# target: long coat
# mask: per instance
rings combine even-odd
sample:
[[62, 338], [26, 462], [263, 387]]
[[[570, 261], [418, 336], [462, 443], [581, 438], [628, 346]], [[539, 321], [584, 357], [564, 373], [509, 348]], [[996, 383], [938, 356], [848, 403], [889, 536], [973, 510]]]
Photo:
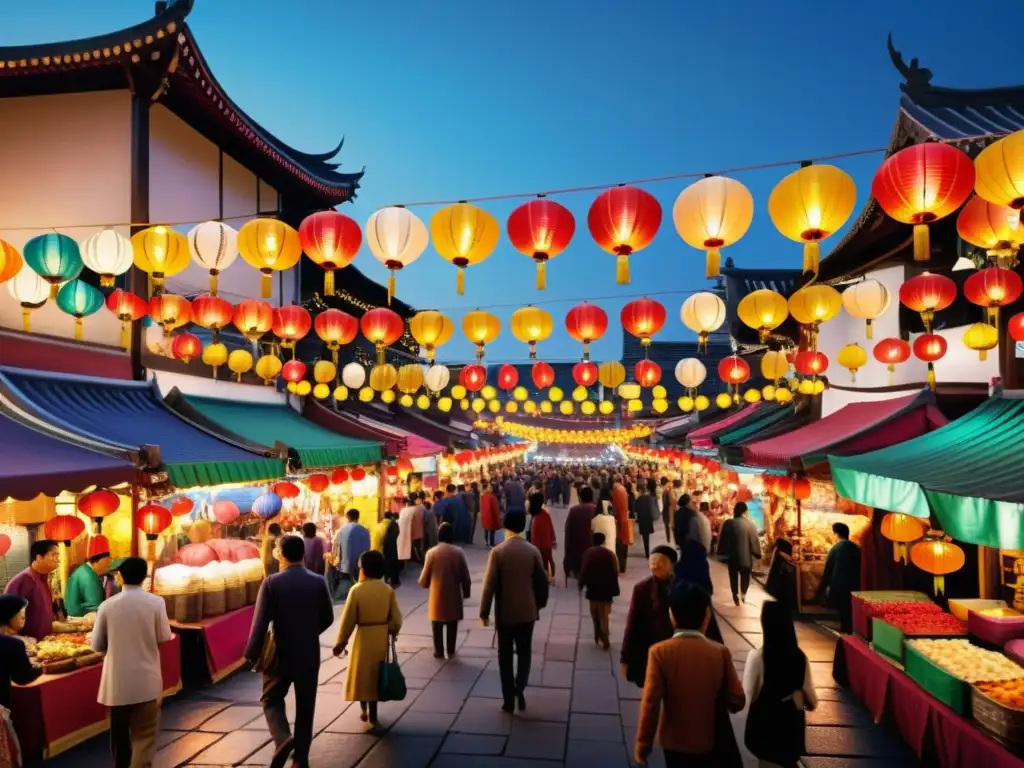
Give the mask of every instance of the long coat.
[[349, 591], [340, 623], [337, 645], [345, 646], [354, 632], [355, 637], [350, 653], [345, 693], [346, 701], [378, 701], [378, 687], [379, 664], [386, 659], [389, 647], [389, 634], [398, 634], [402, 625], [402, 615], [394, 591], [380, 579], [367, 579], [356, 584]]
[[655, 522], [659, 515], [658, 504], [655, 496], [648, 494], [642, 494], [635, 502], [634, 508], [638, 529], [641, 534], [651, 534], [654, 532]]
[[470, 597], [471, 578], [466, 556], [460, 548], [447, 543], [441, 543], [428, 551], [419, 579], [419, 585], [424, 588], [429, 588], [428, 619], [433, 622], [445, 622], [460, 621], [464, 618], [463, 609], [463, 600]]
[[756, 526], [745, 516], [729, 518], [723, 525], [720, 537], [719, 554], [726, 557], [731, 567], [743, 570], [751, 570], [755, 560], [760, 560], [762, 555]]
[[484, 530], [491, 531], [496, 531], [500, 529], [501, 525], [501, 518], [500, 503], [497, 495], [492, 492], [488, 491], [481, 496], [481, 524]]
[[669, 582], [659, 582], [652, 574], [635, 584], [630, 602], [622, 644], [620, 662], [627, 665], [627, 679], [643, 688], [645, 678], [649, 651], [652, 645], [672, 637], [673, 631], [669, 615], [668, 594]]
[[481, 619], [489, 619], [493, 602], [495, 610], [495, 622], [498, 627], [535, 622], [540, 618], [533, 586], [535, 578], [547, 579], [547, 573], [539, 550], [520, 536], [511, 536], [490, 551], [482, 586], [480, 613]]
[[565, 523], [563, 569], [566, 574], [578, 575], [580, 571], [584, 552], [592, 545], [592, 524], [596, 509], [592, 503], [574, 505], [569, 511]]
[[398, 522], [399, 526], [398, 549], [398, 556], [401, 561], [409, 561], [412, 557], [412, 540], [414, 520], [416, 512], [416, 508], [412, 506], [408, 506], [403, 508], [399, 514]]

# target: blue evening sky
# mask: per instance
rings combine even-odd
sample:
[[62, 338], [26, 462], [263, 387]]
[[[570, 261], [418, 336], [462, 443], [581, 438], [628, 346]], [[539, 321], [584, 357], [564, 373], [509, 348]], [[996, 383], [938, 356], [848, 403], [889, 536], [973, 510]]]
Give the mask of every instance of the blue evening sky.
[[[1020, 24], [1006, 0], [774, 0], [671, 0], [361, 1], [317, 0], [198, 0], [188, 22], [216, 76], [235, 101], [264, 126], [298, 149], [322, 152], [344, 134], [343, 169], [368, 168], [357, 202], [341, 208], [361, 223], [381, 205], [621, 182], [676, 173], [700, 172], [886, 146], [896, 116], [900, 78], [889, 60], [884, 42], [891, 29], [897, 48], [933, 70], [937, 85], [971, 88], [1024, 83], [1024, 55], [1012, 31]], [[488, 261], [467, 271], [466, 296], [455, 293], [455, 270], [431, 249], [399, 276], [399, 296], [417, 307], [445, 309], [458, 323], [464, 310], [491, 307], [505, 323], [516, 306], [539, 302], [556, 316], [556, 332], [540, 351], [549, 360], [578, 357], [578, 346], [565, 335], [562, 318], [575, 301], [597, 299], [613, 319], [609, 333], [595, 348], [597, 358], [618, 356], [622, 347], [618, 311], [631, 295], [649, 293], [667, 305], [669, 320], [659, 339], [691, 338], [678, 316], [687, 292], [703, 288], [703, 255], [684, 246], [671, 224], [671, 205], [687, 180], [646, 185], [664, 206], [663, 227], [652, 245], [632, 258], [632, 285], [615, 285], [614, 258], [593, 245], [586, 228], [586, 213], [595, 191], [558, 197], [577, 217], [577, 236], [567, 252], [550, 263], [548, 291], [535, 291], [533, 263], [503, 240]], [[38, 0], [0, 3], [0, 42], [7, 45], [75, 38], [125, 28], [153, 13], [150, 0]], [[767, 197], [774, 183], [792, 168], [737, 174], [753, 193], [758, 207], [746, 238], [727, 252], [739, 266], [797, 267], [802, 248], [775, 232], [767, 215]], [[880, 155], [839, 161], [857, 180], [861, 207]], [[488, 355], [491, 361], [526, 359], [526, 350], [505, 330]], [[387, 274], [364, 246], [356, 263], [381, 282]], [[464, 360], [472, 349], [458, 334], [440, 357]], [[484, 203], [502, 224], [519, 200]], [[436, 208], [415, 210], [426, 222]]]

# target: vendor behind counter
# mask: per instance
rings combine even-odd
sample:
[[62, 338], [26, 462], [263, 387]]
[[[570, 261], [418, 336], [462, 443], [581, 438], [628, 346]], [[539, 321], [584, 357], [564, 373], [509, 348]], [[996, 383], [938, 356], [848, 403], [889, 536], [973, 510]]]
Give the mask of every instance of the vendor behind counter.
[[42, 539], [33, 543], [30, 548], [30, 565], [10, 580], [5, 589], [6, 594], [18, 595], [28, 601], [26, 609], [26, 620], [21, 633], [39, 640], [52, 633], [54, 617], [53, 596], [49, 584], [49, 577], [60, 565], [59, 545], [56, 540]]
[[112, 561], [109, 544], [105, 536], [96, 535], [90, 538], [87, 561], [76, 568], [69, 576], [65, 597], [65, 604], [68, 616], [77, 617], [96, 612], [107, 595], [104, 580], [110, 570]]

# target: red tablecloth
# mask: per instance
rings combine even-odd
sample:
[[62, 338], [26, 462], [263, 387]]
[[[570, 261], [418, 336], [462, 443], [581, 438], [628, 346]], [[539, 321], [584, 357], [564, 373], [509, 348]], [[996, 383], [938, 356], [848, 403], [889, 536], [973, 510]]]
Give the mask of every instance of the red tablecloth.
[[243, 660], [244, 651], [251, 627], [255, 606], [246, 606], [231, 612], [194, 623], [183, 624], [172, 621], [171, 626], [178, 632], [197, 632], [201, 634], [210, 676], [214, 682], [222, 679], [240, 666]]
[[873, 652], [865, 641], [856, 637], [844, 636], [840, 647], [850, 688], [869, 710], [876, 722], [888, 721], [897, 727], [904, 740], [923, 761], [927, 755], [929, 764], [951, 768], [975, 765], [987, 768], [1020, 768], [1024, 763], [972, 723], [932, 697], [900, 669]]
[[[101, 663], [66, 673], [54, 675], [44, 675], [28, 685], [12, 687], [12, 716], [24, 756], [52, 757], [108, 729], [107, 708], [97, 702], [102, 668]], [[175, 694], [181, 687], [181, 658], [179, 637], [174, 635], [171, 641], [160, 646], [160, 654], [165, 696]]]

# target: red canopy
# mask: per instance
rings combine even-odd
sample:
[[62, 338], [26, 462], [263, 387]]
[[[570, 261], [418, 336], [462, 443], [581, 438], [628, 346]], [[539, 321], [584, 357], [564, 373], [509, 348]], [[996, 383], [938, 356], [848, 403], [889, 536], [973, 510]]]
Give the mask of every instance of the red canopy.
[[717, 434], [730, 428], [734, 425], [752, 415], [766, 406], [763, 402], [748, 405], [732, 414], [692, 431], [687, 434], [687, 443], [694, 448], [711, 448], [715, 445], [713, 438]]

